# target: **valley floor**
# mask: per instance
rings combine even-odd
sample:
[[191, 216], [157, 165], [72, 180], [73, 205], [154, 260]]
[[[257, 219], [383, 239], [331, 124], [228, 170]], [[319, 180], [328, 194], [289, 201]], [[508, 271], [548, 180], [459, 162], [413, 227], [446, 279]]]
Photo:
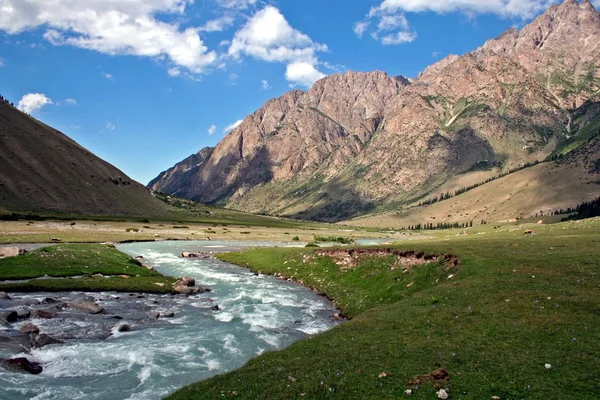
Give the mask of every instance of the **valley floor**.
[[[407, 266], [393, 255], [368, 255], [359, 257], [357, 263], [332, 258], [313, 249], [263, 249], [223, 255], [222, 259], [265, 273], [289, 277], [330, 296], [351, 320], [325, 333], [297, 343], [285, 350], [262, 355], [238, 370], [189, 386], [172, 395], [169, 399], [232, 398], [310, 398], [379, 399], [404, 397], [407, 389], [416, 400], [437, 398], [435, 391], [445, 388], [452, 399], [489, 399], [496, 395], [502, 399], [598, 399], [600, 388], [596, 373], [600, 368], [600, 313], [600, 218], [552, 225], [525, 226], [499, 229], [490, 227], [464, 232], [443, 231], [437, 239], [401, 243], [393, 248], [399, 250], [415, 250], [432, 255], [453, 254], [460, 260], [457, 266], [438, 260], [425, 265]], [[534, 233], [524, 234], [525, 229], [532, 229]]]

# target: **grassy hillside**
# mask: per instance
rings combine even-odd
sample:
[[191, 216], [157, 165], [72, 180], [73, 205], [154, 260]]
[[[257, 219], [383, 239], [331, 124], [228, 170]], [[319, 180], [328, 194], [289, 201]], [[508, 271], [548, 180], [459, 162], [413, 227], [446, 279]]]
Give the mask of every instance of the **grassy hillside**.
[[[600, 138], [594, 137], [584, 141], [582, 145], [570, 151], [570, 154], [556, 160], [532, 166], [479, 186], [462, 194], [430, 205], [418, 206], [418, 202], [406, 207], [401, 207], [396, 211], [383, 212], [345, 222], [345, 224], [356, 226], [371, 226], [393, 228], [400, 228], [418, 224], [445, 222], [469, 223], [471, 221], [478, 225], [482, 220], [489, 222], [508, 221], [546, 216], [557, 210], [573, 207], [584, 201], [590, 201], [600, 196]], [[420, 200], [424, 201], [431, 197], [439, 197], [440, 193], [453, 192], [460, 189], [454, 180], [447, 185], [442, 186], [431, 195]], [[472, 180], [464, 180], [465, 186], [474, 185]]]
[[60, 132], [21, 112], [4, 101], [0, 101], [0, 204], [0, 210], [24, 212], [49, 213], [69, 213], [93, 215], [134, 215], [154, 216], [167, 214], [164, 204], [154, 198], [149, 191], [113, 166], [102, 160]]
[[[220, 257], [264, 273], [279, 274], [299, 280], [332, 297], [351, 320], [323, 334], [301, 341], [282, 351], [263, 354], [240, 369], [190, 386], [175, 393], [168, 399], [237, 398], [393, 399], [404, 397], [404, 391], [410, 389], [414, 399], [436, 399], [436, 388], [448, 389], [451, 399], [489, 399], [497, 395], [502, 399], [597, 399], [600, 387], [596, 372], [600, 367], [600, 315], [597, 308], [600, 303], [600, 219], [534, 227], [533, 235], [524, 235], [525, 226], [495, 230], [490, 228], [470, 229], [467, 237], [452, 231], [436, 240], [399, 244], [396, 249], [421, 251], [427, 254], [454, 254], [460, 258], [456, 267], [436, 261], [412, 268], [396, 267], [390, 256], [364, 256], [354, 268], [339, 267], [330, 257], [317, 255], [318, 250], [298, 249], [258, 250]], [[450, 374], [446, 380], [435, 380], [427, 375], [442, 367]]]

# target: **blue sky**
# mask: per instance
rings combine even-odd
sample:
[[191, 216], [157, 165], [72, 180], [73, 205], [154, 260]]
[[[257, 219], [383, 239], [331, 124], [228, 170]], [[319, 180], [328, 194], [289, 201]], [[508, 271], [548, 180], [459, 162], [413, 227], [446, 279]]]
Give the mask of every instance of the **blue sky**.
[[521, 26], [558, 0], [151, 0], [0, 0], [0, 93], [40, 120], [58, 129], [145, 185], [160, 172], [205, 146], [213, 146], [221, 140], [229, 129], [272, 97], [276, 97], [293, 87], [305, 89], [320, 77], [337, 72], [382, 70], [391, 75], [415, 76], [428, 65], [450, 54], [465, 54], [512, 26]]

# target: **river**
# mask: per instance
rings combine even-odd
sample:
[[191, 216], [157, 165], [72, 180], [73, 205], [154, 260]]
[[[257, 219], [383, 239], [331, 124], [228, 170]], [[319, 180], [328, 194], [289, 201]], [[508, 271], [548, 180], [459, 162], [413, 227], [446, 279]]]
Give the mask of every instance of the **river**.
[[[246, 242], [204, 242], [160, 242], [123, 244], [116, 246], [119, 250], [132, 256], [144, 256], [143, 262], [166, 275], [195, 277], [199, 285], [210, 287], [213, 291], [190, 297], [149, 295], [142, 298], [133, 297], [127, 299], [142, 310], [155, 310], [175, 313], [175, 318], [157, 320], [152, 325], [137, 329], [133, 311], [124, 309], [122, 295], [111, 293], [89, 294], [102, 303], [108, 314], [118, 313], [125, 318], [121, 323], [129, 323], [135, 328], [130, 332], [119, 333], [114, 327], [107, 339], [70, 340], [62, 344], [50, 345], [23, 355], [44, 365], [44, 371], [39, 375], [18, 374], [0, 370], [0, 399], [33, 399], [37, 400], [80, 399], [114, 400], [121, 399], [159, 399], [188, 384], [238, 368], [252, 358], [266, 351], [281, 349], [300, 339], [331, 329], [336, 323], [329, 320], [330, 316], [337, 312], [326, 299], [303, 287], [268, 276], [257, 276], [248, 270], [213, 259], [185, 259], [177, 256], [182, 252], [229, 251], [251, 246], [282, 246], [282, 243]], [[65, 330], [66, 319], [58, 318], [49, 320], [32, 320], [43, 332], [57, 333]], [[14, 298], [38, 301], [48, 296], [60, 297], [61, 294], [14, 294]], [[95, 324], [88, 321], [80, 321], [73, 328], [81, 328], [81, 324]], [[100, 331], [102, 326], [89, 326], [90, 331]], [[65, 293], [66, 298], [74, 295]]]

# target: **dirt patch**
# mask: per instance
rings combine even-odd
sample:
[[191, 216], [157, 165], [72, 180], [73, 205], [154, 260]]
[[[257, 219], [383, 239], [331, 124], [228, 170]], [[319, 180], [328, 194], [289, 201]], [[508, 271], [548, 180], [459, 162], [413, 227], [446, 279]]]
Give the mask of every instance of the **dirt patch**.
[[450, 376], [445, 368], [439, 368], [427, 375], [416, 376], [409, 381], [408, 384], [410, 386], [418, 386], [428, 382], [432, 383], [436, 390], [440, 390], [441, 384], [450, 382]]
[[316, 253], [320, 256], [330, 257], [340, 268], [344, 272], [354, 268], [366, 257], [388, 257], [393, 256], [395, 260], [390, 267], [391, 270], [401, 269], [410, 271], [413, 267], [434, 262], [442, 261], [450, 267], [454, 267], [458, 265], [458, 257], [451, 255], [430, 255], [422, 252], [408, 251], [403, 251], [387, 248], [379, 249], [351, 249], [347, 250], [343, 249], [321, 250]]

